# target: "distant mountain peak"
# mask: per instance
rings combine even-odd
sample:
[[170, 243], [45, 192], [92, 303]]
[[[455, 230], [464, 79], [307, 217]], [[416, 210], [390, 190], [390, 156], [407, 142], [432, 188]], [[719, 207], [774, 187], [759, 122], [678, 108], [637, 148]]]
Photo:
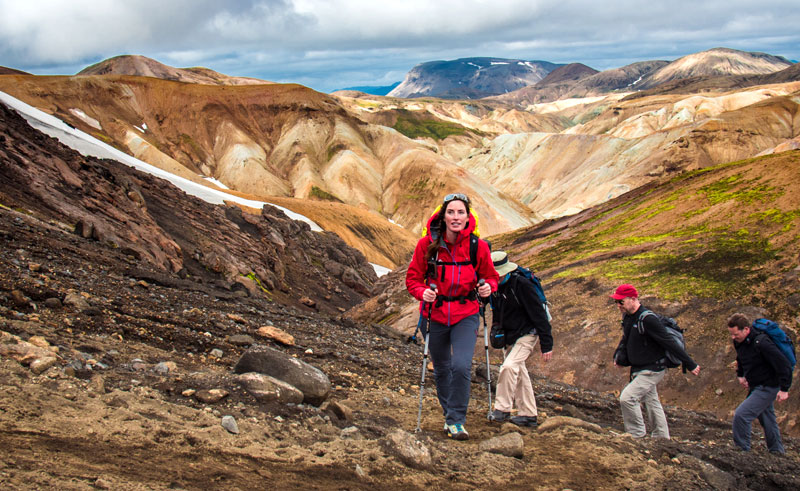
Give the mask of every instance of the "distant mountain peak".
[[507, 93], [538, 82], [561, 65], [543, 61], [537, 61], [488, 57], [475, 57], [452, 60], [440, 60], [423, 63], [416, 66], [409, 71], [402, 83], [387, 95], [395, 97], [411, 97], [430, 96], [455, 99], [474, 99]]
[[719, 47], [683, 56], [656, 71], [639, 88], [651, 88], [675, 80], [701, 76], [754, 75], [763, 75], [780, 71], [792, 66], [791, 62], [782, 57], [759, 52], [746, 52], [728, 48]]
[[120, 75], [143, 76], [175, 81], [211, 85], [252, 85], [273, 83], [263, 80], [246, 77], [232, 77], [204, 67], [176, 68], [141, 55], [120, 55], [99, 62], [80, 71], [77, 75]]

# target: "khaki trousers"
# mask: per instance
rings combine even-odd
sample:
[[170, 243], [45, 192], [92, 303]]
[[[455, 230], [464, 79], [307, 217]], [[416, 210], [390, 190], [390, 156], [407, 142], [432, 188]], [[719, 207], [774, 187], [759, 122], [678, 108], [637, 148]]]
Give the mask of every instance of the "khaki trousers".
[[642, 370], [634, 374], [631, 381], [623, 390], [620, 396], [620, 401], [625, 431], [637, 438], [646, 436], [646, 429], [640, 404], [644, 404], [652, 437], [670, 439], [668, 426], [664, 411], [659, 399], [656, 386], [664, 377], [667, 369], [659, 371]]
[[495, 409], [505, 412], [511, 412], [513, 406], [516, 402], [519, 416], [537, 416], [537, 408], [533, 389], [526, 365], [526, 361], [532, 353], [539, 338], [533, 334], [528, 334], [518, 339], [507, 356], [501, 367], [497, 387], [495, 403]]

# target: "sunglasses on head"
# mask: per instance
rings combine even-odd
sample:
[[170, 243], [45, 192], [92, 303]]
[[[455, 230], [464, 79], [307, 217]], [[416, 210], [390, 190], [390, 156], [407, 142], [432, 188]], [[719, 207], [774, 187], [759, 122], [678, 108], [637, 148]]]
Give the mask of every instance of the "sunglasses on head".
[[459, 200], [463, 201], [468, 204], [469, 204], [470, 200], [469, 199], [465, 194], [459, 193], [455, 193], [451, 194], [445, 195], [444, 202], [447, 203], [454, 200]]

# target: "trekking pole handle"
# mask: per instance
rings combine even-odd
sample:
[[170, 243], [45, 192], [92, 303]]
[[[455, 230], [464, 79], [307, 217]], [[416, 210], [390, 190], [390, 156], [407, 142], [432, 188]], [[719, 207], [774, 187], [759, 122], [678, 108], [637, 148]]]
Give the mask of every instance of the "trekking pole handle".
[[[480, 278], [478, 282], [478, 288], [486, 284], [486, 280], [484, 278]], [[488, 302], [488, 297], [482, 297], [478, 296], [480, 303], [484, 304]]]
[[[435, 283], [431, 283], [428, 288], [431, 291], [435, 294], [437, 286]], [[424, 299], [424, 293], [427, 293], [427, 289], [423, 294], [423, 301], [427, 302], [428, 303], [432, 303], [435, 301], [435, 297], [434, 296], [434, 300], [432, 300], [428, 301]]]

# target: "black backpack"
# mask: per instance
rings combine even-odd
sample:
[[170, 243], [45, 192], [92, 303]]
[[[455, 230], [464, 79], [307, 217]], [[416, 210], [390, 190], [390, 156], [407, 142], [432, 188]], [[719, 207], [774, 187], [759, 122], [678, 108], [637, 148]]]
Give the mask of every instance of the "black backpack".
[[[661, 323], [665, 327], [667, 332], [685, 351], [686, 347], [684, 336], [684, 330], [679, 326], [674, 318], [658, 314], [646, 309], [639, 316], [637, 324], [637, 329], [640, 334], [644, 335], [643, 319], [649, 315], [654, 315]], [[665, 350], [666, 354], [666, 361], [665, 365], [669, 368], [676, 368], [681, 366], [681, 360], [673, 353], [669, 350]]]

